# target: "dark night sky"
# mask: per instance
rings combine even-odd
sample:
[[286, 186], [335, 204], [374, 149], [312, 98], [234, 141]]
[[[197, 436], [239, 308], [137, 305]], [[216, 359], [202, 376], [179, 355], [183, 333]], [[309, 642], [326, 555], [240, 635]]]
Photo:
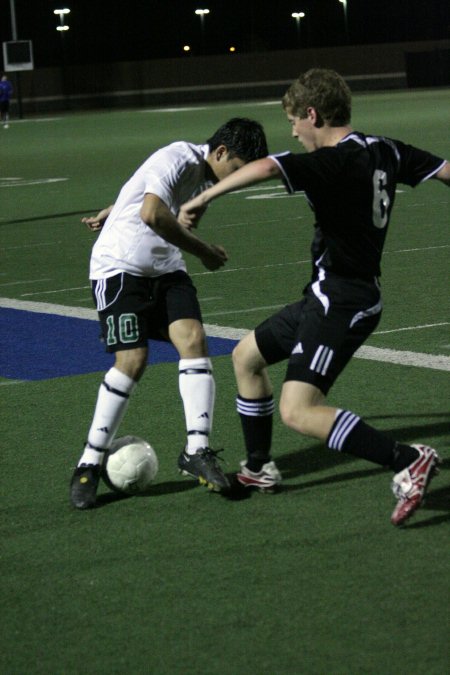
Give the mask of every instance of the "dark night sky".
[[[297, 47], [296, 23], [291, 16], [291, 11], [304, 11], [306, 16], [301, 23], [301, 44], [307, 48], [346, 44], [343, 5], [337, 0], [203, 0], [197, 2], [190, 0], [69, 0], [15, 0], [18, 39], [32, 39], [35, 68], [58, 65], [61, 59], [61, 36], [55, 29], [59, 19], [52, 13], [55, 8], [67, 7], [72, 10], [67, 20], [71, 30], [64, 34], [68, 62], [73, 64], [163, 58], [183, 55], [182, 46], [189, 43], [193, 54], [224, 54], [232, 44], [238, 53], [254, 51], [293, 49]], [[378, 43], [450, 38], [450, 0], [347, 0], [349, 42], [353, 44]], [[0, 0], [0, 42], [12, 40], [10, 0]], [[209, 7], [210, 13], [205, 19], [203, 44], [200, 18], [194, 14], [194, 8]]]

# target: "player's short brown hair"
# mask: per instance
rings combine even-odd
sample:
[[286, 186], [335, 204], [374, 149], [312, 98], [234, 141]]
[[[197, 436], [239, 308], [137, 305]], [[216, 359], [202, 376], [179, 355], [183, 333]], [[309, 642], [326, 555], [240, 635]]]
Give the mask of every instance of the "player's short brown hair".
[[346, 125], [350, 123], [351, 117], [351, 91], [342, 76], [333, 70], [327, 69], [315, 68], [307, 71], [298, 77], [289, 88], [282, 99], [282, 104], [285, 111], [301, 118], [306, 118], [308, 107], [313, 107], [318, 114], [321, 121], [333, 127]]

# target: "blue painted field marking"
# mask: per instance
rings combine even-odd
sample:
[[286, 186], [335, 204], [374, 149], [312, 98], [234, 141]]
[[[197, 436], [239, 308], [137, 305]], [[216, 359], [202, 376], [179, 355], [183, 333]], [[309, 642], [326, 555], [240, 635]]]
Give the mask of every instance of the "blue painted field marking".
[[[42, 380], [107, 370], [113, 364], [113, 355], [105, 353], [103, 344], [100, 340], [100, 327], [98, 322], [90, 320], [52, 314], [39, 313], [9, 308], [0, 308], [0, 376], [10, 379], [25, 380]], [[149, 364], [178, 361], [178, 354], [171, 344], [152, 340], [150, 344]], [[208, 345], [211, 356], [230, 354], [237, 340], [218, 337], [208, 337]]]

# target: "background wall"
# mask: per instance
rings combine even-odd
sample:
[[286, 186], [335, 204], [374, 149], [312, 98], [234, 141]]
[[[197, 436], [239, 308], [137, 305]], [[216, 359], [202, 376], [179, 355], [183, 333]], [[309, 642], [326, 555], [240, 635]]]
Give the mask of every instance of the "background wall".
[[169, 104], [234, 99], [248, 99], [266, 97], [281, 97], [289, 83], [302, 71], [314, 66], [334, 68], [347, 78], [353, 90], [386, 89], [410, 86], [442, 86], [450, 84], [450, 40], [350, 46], [214, 56], [96, 64], [43, 68], [12, 74], [12, 81], [16, 80], [16, 104], [25, 113], [39, 113], [65, 109], [86, 109]]

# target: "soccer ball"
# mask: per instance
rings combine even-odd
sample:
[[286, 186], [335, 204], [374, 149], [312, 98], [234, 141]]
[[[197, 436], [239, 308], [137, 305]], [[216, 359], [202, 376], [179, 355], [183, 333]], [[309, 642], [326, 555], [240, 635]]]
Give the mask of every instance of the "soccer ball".
[[135, 494], [145, 492], [155, 479], [159, 467], [157, 455], [151, 445], [139, 437], [128, 435], [114, 441], [106, 456], [103, 474], [105, 481], [112, 489], [129, 494]]

